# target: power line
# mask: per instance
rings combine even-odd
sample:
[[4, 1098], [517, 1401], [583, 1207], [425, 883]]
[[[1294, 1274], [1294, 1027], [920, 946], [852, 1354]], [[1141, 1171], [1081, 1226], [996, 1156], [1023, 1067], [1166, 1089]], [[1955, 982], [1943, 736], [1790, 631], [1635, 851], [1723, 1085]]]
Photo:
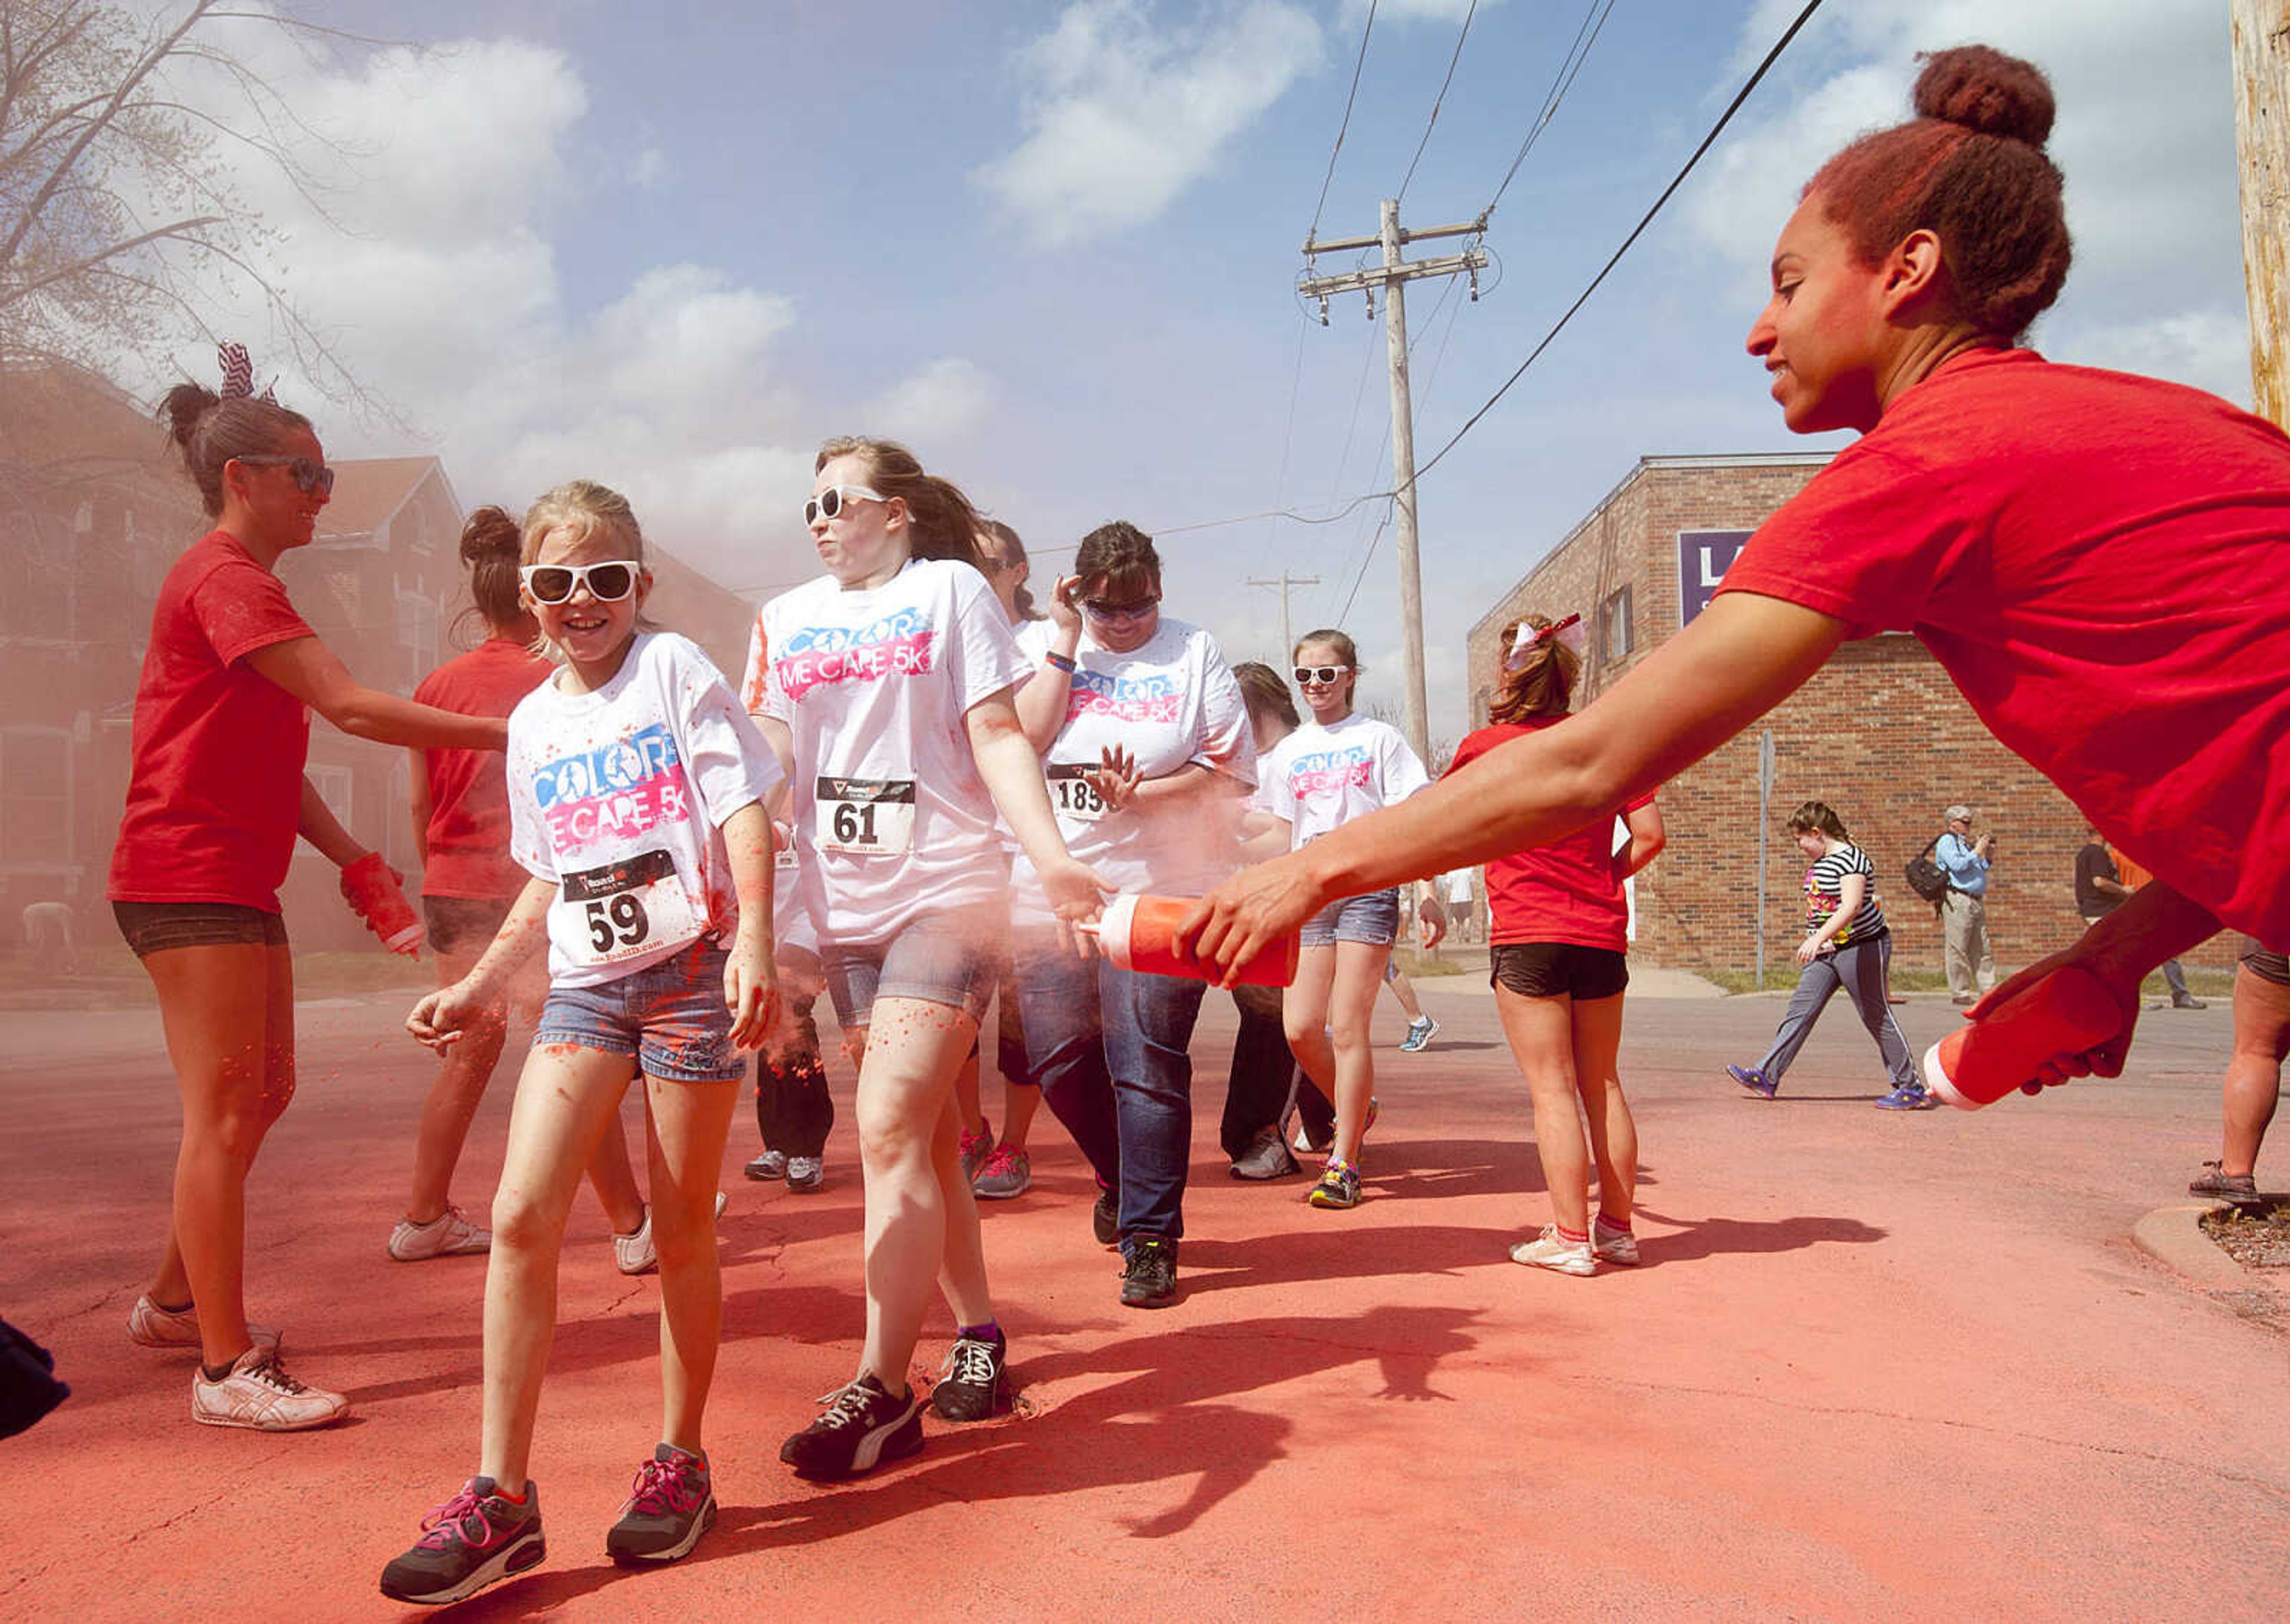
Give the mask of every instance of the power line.
[[1616, 0], [1590, 0], [1589, 5], [1538, 114], [1493, 196], [1478, 218], [1483, 225], [1492, 213], [1545, 127], [1549, 124], [1615, 4]]
[[[1293, 430], [1300, 395], [1305, 342], [1310, 325], [1300, 313], [1296, 356], [1292, 374], [1292, 386], [1278, 473], [1276, 476], [1275, 500], [1277, 507], [1284, 500], [1285, 476], [1293, 448]], [[1277, 527], [1277, 521], [1268, 527], [1261, 559], [1269, 556]]]
[[1452, 83], [1464, 43], [1467, 39], [1476, 11], [1477, 0], [1470, 0], [1445, 78], [1433, 103], [1424, 132], [1412, 158], [1397, 196], [1398, 200], [1404, 202], [1407, 188], [1427, 145], [1440, 112], [1445, 95]]
[[1307, 235], [1307, 242], [1315, 238], [1344, 137], [1356, 96], [1376, 13], [1377, 0], [1371, 0], [1349, 90], [1311, 224]]
[[[1387, 508], [1385, 518], [1372, 537], [1337, 620], [1341, 623], [1347, 616], [1373, 561], [1382, 533], [1391, 516], [1391, 509]], [[1426, 378], [1421, 397], [1427, 400], [1436, 384], [1441, 364], [1462, 306], [1459, 303], [1451, 307], [1447, 324]], [[1437, 320], [1437, 308], [1435, 305], [1430, 320], [1426, 323], [1426, 332]]]

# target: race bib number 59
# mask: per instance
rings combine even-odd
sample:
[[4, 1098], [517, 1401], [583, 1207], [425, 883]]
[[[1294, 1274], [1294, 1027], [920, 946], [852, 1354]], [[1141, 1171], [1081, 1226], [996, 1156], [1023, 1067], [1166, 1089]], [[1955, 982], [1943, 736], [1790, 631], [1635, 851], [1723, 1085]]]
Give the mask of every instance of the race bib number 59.
[[821, 777], [815, 781], [816, 844], [822, 850], [868, 855], [901, 854], [910, 850], [917, 801], [916, 781]]
[[560, 884], [564, 904], [575, 909], [586, 935], [572, 945], [576, 960], [589, 965], [605, 965], [644, 954], [665, 943], [678, 944], [698, 938], [701, 928], [669, 852], [655, 850], [604, 868], [565, 874]]

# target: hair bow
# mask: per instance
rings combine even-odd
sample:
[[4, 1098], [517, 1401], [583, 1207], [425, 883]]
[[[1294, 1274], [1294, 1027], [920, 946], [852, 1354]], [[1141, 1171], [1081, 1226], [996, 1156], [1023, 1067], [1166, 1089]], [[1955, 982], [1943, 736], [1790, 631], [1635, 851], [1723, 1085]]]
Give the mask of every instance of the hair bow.
[[1514, 629], [1505, 665], [1511, 669], [1522, 668], [1532, 653], [1545, 642], [1555, 638], [1579, 654], [1583, 652], [1585, 639], [1579, 613], [1571, 613], [1546, 627], [1538, 628], [1526, 620], [1520, 621]]
[[[245, 346], [237, 342], [226, 340], [218, 344], [218, 350], [223, 378], [220, 396], [225, 399], [253, 396], [251, 357]], [[272, 404], [276, 404], [273, 385], [266, 387], [260, 398]]]

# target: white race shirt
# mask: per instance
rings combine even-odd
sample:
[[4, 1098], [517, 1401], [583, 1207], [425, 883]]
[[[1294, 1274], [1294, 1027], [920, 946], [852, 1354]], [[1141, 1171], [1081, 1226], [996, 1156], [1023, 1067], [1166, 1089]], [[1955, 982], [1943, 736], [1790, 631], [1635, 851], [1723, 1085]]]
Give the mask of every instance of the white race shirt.
[[879, 946], [917, 916], [956, 909], [1004, 894], [1008, 884], [1008, 858], [996, 830], [996, 807], [975, 766], [963, 718], [973, 706], [1022, 681], [1029, 669], [998, 604], [976, 570], [954, 561], [914, 559], [882, 587], [849, 592], [825, 576], [774, 599], [761, 611], [749, 659], [750, 708], [788, 723], [793, 736], [795, 769], [790, 812], [798, 866], [795, 884], [823, 945]]
[[[1104, 749], [1120, 744], [1137, 761], [1141, 780], [1162, 777], [1196, 763], [1232, 780], [1210, 794], [1243, 794], [1255, 785], [1256, 755], [1245, 705], [1224, 658], [1209, 632], [1165, 616], [1145, 644], [1125, 654], [1107, 651], [1085, 632], [1078, 648], [1063, 724], [1043, 763], [1052, 805], [1069, 851], [1125, 892], [1202, 895], [1237, 867], [1229, 819], [1212, 817], [1204, 806], [1152, 817], [1133, 808], [1109, 812], [1080, 774], [1101, 764]], [[1030, 924], [1046, 924], [1053, 917], [1032, 866], [1021, 854], [1013, 868], [1013, 920]], [[1018, 639], [1037, 665], [1049, 644], [1051, 628], [1037, 622], [1021, 629]]]
[[553, 676], [522, 700], [509, 717], [506, 766], [511, 812], [511, 854], [530, 872], [557, 885], [547, 916], [551, 982], [570, 987], [604, 984], [661, 962], [706, 933], [729, 937], [738, 927], [738, 900], [720, 826], [741, 807], [766, 800], [781, 780], [776, 758], [718, 672], [694, 644], [672, 633], [639, 633], [613, 680], [593, 692], [564, 693]]
[[1424, 766], [1399, 732], [1383, 722], [1356, 713], [1331, 726], [1308, 722], [1277, 743], [1263, 765], [1266, 809], [1292, 824], [1292, 849], [1298, 848], [1348, 821], [1399, 802], [1429, 785]]

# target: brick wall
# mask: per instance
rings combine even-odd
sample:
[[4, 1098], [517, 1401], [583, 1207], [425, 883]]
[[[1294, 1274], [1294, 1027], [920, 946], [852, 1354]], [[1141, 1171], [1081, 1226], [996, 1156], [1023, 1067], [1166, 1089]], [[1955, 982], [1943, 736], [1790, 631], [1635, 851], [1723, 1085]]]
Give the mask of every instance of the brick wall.
[[[1908, 888], [1901, 870], [1941, 829], [1942, 808], [1961, 799], [1999, 836], [1989, 892], [1989, 919], [1999, 967], [2006, 971], [2067, 945], [2083, 928], [2072, 896], [2073, 856], [2086, 836], [2082, 815], [2038, 772], [1994, 740], [1920, 643], [1891, 635], [1846, 645], [1822, 673], [1754, 728], [1666, 786], [1661, 796], [1669, 844], [1637, 884], [1637, 954], [1651, 964], [1748, 970], [1756, 961], [1759, 877], [1765, 895], [1765, 960], [1769, 980], [1794, 980], [1793, 948], [1802, 934], [1800, 884], [1805, 864], [1781, 822], [1803, 800], [1828, 801], [1876, 864], [1878, 892], [1895, 935], [1895, 962], [1911, 969], [1940, 969], [1942, 944], [1933, 908]], [[1679, 628], [1678, 532], [1754, 528], [1813, 477], [1825, 458], [1647, 458], [1471, 630], [1467, 641], [1476, 726], [1495, 686], [1501, 635], [1524, 612], [1581, 612], [1591, 635], [1578, 708]], [[1602, 658], [1598, 608], [1625, 585], [1634, 596], [1634, 644], [1625, 659]], [[1758, 860], [1758, 733], [1772, 731], [1776, 761], [1761, 877]], [[2190, 956], [2191, 963], [2230, 964], [2232, 939], [2222, 937]]]

